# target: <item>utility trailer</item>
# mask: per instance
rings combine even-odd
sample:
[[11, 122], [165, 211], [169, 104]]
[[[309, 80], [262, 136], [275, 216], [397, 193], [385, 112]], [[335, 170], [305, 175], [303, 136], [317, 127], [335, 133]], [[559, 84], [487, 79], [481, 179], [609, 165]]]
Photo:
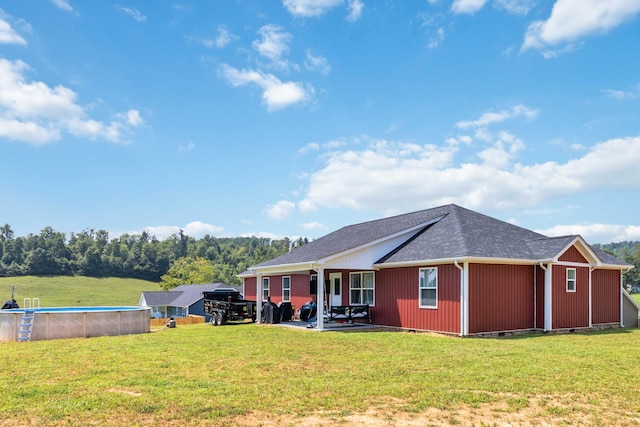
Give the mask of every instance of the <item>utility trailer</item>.
[[255, 323], [257, 312], [257, 306], [256, 301], [245, 300], [239, 292], [235, 290], [223, 289], [219, 289], [209, 292], [203, 292], [204, 309], [206, 313], [210, 315], [210, 321], [212, 325], [219, 326], [231, 321], [237, 321], [242, 322], [248, 319]]

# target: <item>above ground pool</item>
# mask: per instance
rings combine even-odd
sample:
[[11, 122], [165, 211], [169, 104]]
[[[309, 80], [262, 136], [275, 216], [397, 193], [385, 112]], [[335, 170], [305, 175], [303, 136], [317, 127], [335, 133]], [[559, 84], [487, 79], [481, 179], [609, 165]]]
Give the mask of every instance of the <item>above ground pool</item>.
[[[27, 334], [23, 332], [27, 327], [20, 324], [31, 323], [29, 341], [40, 340], [85, 337], [93, 337], [109, 335], [123, 335], [145, 333], [150, 331], [151, 308], [134, 306], [110, 307], [91, 306], [93, 307], [45, 307], [34, 309], [18, 309], [0, 310], [0, 341], [14, 341], [23, 340]], [[33, 320], [25, 318], [25, 311], [28, 315], [33, 311]]]

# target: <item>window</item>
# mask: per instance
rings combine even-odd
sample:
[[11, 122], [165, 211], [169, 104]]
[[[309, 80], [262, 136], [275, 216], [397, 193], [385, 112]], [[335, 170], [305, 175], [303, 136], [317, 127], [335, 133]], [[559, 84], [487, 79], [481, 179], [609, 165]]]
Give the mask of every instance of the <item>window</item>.
[[265, 301], [269, 299], [270, 293], [269, 279], [268, 277], [264, 277], [263, 280], [263, 300], [265, 300]]
[[568, 268], [566, 271], [566, 292], [576, 292], [576, 269], [574, 268]]
[[374, 272], [360, 272], [358, 273], [350, 273], [350, 304], [374, 305]]
[[282, 279], [282, 301], [285, 302], [290, 302], [291, 292], [291, 278], [288, 276], [284, 276]]
[[425, 268], [419, 270], [419, 308], [437, 308], [438, 288], [438, 283], [437, 268]]

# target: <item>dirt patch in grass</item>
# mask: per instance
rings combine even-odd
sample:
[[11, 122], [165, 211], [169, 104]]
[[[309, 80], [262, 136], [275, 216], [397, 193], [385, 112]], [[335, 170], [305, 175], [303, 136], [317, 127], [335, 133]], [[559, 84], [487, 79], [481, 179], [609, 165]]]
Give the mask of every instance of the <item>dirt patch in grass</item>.
[[252, 427], [292, 426], [318, 426], [380, 427], [397, 426], [407, 427], [420, 426], [450, 426], [454, 425], [507, 426], [600, 425], [615, 426], [640, 425], [640, 413], [633, 413], [620, 409], [616, 409], [617, 405], [613, 404], [608, 412], [604, 412], [599, 408], [584, 401], [580, 402], [565, 398], [555, 398], [547, 396], [522, 399], [507, 399], [499, 404], [493, 403], [481, 404], [476, 407], [462, 406], [452, 410], [433, 408], [417, 413], [400, 411], [392, 408], [383, 408], [371, 409], [364, 413], [352, 414], [316, 413], [301, 417], [289, 415], [277, 415], [255, 412], [247, 415], [221, 420], [218, 425], [229, 427], [243, 426]]

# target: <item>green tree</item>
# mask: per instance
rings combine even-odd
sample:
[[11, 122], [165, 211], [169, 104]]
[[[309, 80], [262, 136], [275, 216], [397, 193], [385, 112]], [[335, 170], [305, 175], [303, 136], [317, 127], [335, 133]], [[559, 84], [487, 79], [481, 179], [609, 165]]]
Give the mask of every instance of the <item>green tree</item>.
[[214, 279], [214, 268], [210, 261], [201, 257], [183, 257], [173, 261], [167, 273], [161, 277], [160, 285], [164, 290], [169, 290], [183, 284], [198, 284], [211, 283]]

